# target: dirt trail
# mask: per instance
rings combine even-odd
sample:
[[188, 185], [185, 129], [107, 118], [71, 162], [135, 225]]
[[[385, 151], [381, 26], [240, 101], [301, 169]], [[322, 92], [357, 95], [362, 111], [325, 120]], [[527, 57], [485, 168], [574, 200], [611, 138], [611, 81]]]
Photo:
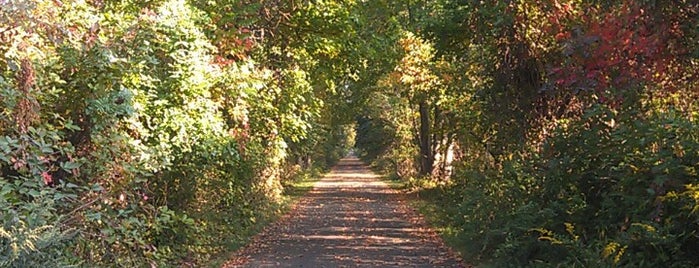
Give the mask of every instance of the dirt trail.
[[224, 267], [399, 267], [464, 267], [461, 263], [442, 242], [435, 232], [429, 229], [415, 211], [407, 207], [400, 192], [391, 189], [357, 159], [343, 159], [333, 170], [315, 185], [314, 189], [301, 199], [292, 212], [254, 238], [249, 246], [238, 251]]

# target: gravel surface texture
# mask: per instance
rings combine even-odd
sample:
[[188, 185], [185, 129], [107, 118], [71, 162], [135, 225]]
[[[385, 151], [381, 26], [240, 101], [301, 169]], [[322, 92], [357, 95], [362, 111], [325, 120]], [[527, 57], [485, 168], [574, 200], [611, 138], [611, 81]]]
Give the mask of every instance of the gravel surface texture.
[[357, 159], [344, 159], [328, 174], [315, 184], [314, 188], [299, 200], [291, 212], [256, 236], [249, 245], [234, 253], [224, 267], [464, 267], [459, 259], [425, 223], [424, 219], [414, 209], [410, 208], [403, 193], [392, 189]]

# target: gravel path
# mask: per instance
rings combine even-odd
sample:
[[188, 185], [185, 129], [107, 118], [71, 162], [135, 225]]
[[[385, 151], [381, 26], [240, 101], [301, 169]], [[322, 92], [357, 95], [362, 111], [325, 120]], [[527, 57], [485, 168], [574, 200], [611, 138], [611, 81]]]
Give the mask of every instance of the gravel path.
[[255, 237], [249, 246], [237, 251], [225, 267], [463, 267], [460, 261], [442, 242], [436, 233], [428, 228], [418, 213], [407, 207], [403, 195], [399, 192], [391, 189], [357, 159], [343, 159], [331, 172], [315, 184], [314, 188], [302, 198], [290, 213]]

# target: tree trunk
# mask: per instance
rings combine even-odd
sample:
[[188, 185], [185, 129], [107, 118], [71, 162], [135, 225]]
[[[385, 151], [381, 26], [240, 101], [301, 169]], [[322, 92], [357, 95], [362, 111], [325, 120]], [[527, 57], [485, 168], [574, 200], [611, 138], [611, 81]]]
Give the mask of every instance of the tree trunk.
[[419, 135], [420, 141], [420, 175], [428, 175], [432, 173], [433, 167], [434, 157], [431, 149], [430, 138], [430, 121], [429, 106], [426, 101], [427, 100], [423, 100], [419, 103], [420, 125]]

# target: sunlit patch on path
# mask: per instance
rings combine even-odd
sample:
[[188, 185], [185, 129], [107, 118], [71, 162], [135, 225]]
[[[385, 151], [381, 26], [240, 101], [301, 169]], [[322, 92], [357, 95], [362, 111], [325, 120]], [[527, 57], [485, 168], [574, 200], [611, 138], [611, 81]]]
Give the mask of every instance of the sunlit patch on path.
[[256, 237], [249, 246], [239, 251], [224, 267], [368, 267], [463, 267], [459, 261], [443, 244], [436, 234], [426, 226], [414, 211], [406, 207], [400, 193], [391, 189], [357, 159], [343, 159], [333, 171], [320, 180], [291, 213]]

